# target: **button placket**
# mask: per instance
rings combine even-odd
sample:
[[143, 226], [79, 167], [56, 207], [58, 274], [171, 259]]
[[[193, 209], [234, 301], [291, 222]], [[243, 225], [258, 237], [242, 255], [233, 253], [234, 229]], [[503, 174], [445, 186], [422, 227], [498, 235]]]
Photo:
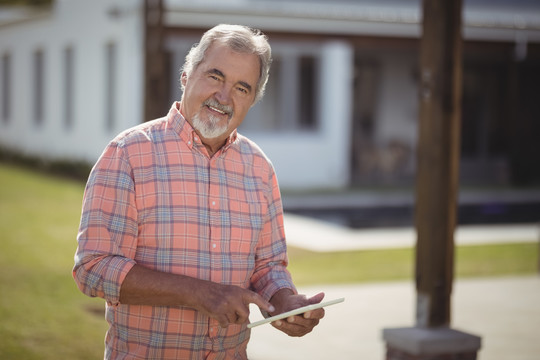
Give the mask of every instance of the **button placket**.
[[222, 278], [221, 251], [222, 231], [220, 199], [220, 183], [218, 177], [218, 170], [215, 157], [214, 159], [210, 159], [209, 170], [209, 183], [208, 204], [210, 216], [210, 229], [209, 248], [211, 256], [211, 280], [217, 282], [221, 282]]
[[[210, 199], [211, 225], [211, 251], [215, 251], [219, 250], [219, 241], [221, 234], [221, 230], [219, 220], [219, 201]], [[210, 194], [212, 198], [212, 191], [211, 189]]]

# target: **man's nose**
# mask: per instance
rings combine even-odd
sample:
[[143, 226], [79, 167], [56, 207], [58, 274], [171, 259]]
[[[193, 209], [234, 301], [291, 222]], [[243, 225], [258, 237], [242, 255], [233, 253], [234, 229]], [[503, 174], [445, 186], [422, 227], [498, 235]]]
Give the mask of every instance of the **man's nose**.
[[226, 84], [222, 84], [222, 85], [216, 92], [215, 96], [216, 98], [221, 104], [226, 105], [230, 104], [232, 87]]

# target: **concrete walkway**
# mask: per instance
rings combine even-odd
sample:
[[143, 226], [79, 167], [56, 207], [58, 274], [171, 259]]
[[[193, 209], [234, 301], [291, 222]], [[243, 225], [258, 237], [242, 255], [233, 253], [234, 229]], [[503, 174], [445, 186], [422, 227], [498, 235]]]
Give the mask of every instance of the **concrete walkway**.
[[[387, 328], [409, 327], [414, 325], [416, 291], [412, 282], [341, 285], [326, 285], [299, 288], [300, 292], [309, 296], [324, 290], [327, 300], [345, 296], [346, 302], [327, 308], [325, 318], [313, 332], [302, 338], [290, 338], [269, 325], [260, 326], [253, 329], [248, 352], [250, 360], [299, 359], [344, 359], [383, 360], [385, 356], [385, 345], [382, 339], [382, 329]], [[452, 328], [483, 337], [478, 360], [540, 360], [540, 276], [524, 276], [457, 280], [454, 285], [452, 300]], [[352, 230], [314, 220], [286, 214], [285, 221], [286, 231], [290, 245], [302, 247], [315, 251], [326, 251], [414, 246], [415, 238], [413, 229]], [[503, 242], [529, 242], [538, 241], [538, 224], [515, 226], [481, 226], [460, 227], [456, 233], [456, 244], [469, 244]], [[257, 308], [251, 308], [251, 322], [262, 318]]]
[[[271, 325], [263, 325], [252, 329], [252, 338], [248, 347], [248, 352], [250, 360], [293, 360], [304, 359], [317, 360], [340, 359], [385, 360], [385, 345], [382, 339], [382, 329], [387, 328], [409, 327], [414, 324], [415, 299], [416, 295], [413, 284], [409, 282], [341, 286], [323, 285], [315, 287], [300, 288], [299, 292], [311, 295], [324, 290], [328, 299], [346, 297], [345, 302], [327, 308], [325, 318], [313, 332], [301, 338], [291, 338], [273, 328]], [[482, 337], [482, 347], [479, 354], [478, 360], [540, 360], [540, 275], [528, 277], [514, 277], [459, 280], [454, 285], [452, 301], [452, 328]], [[262, 317], [256, 308], [251, 311], [252, 322]]]
[[[335, 224], [314, 219], [286, 213], [284, 217], [285, 230], [288, 244], [313, 251], [344, 251], [349, 250], [393, 248], [414, 246], [416, 241], [416, 233], [414, 228], [389, 228], [353, 229]], [[458, 227], [455, 234], [456, 245], [468, 245], [494, 243], [529, 242], [540, 242], [540, 224], [502, 225], [468, 225]]]

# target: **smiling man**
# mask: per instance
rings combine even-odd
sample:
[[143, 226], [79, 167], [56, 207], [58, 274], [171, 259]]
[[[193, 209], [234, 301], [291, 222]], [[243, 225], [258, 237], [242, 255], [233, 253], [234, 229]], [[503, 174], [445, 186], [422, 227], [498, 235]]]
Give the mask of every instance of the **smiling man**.
[[180, 111], [184, 117], [201, 137], [211, 157], [222, 146], [230, 135], [242, 122], [248, 111], [255, 102], [256, 88], [260, 74], [260, 65], [259, 57], [255, 54], [236, 52], [221, 40], [215, 40], [207, 50], [203, 61], [188, 74], [185, 70], [180, 78], [184, 91]]
[[[288, 271], [281, 199], [275, 172], [269, 160], [254, 143], [236, 132], [248, 111], [263, 95], [271, 60], [271, 50], [265, 36], [259, 31], [236, 25], [220, 25], [207, 31], [186, 58], [181, 77], [183, 93], [181, 101], [173, 104], [167, 116], [124, 131], [109, 144], [92, 170], [86, 187], [73, 275], [82, 292], [106, 299], [106, 316], [109, 326], [105, 343], [105, 359], [245, 359], [250, 333], [248, 328], [250, 303], [256, 304], [264, 314], [272, 315], [322, 301], [323, 293], [307, 298], [297, 293]], [[324, 315], [324, 310], [319, 309], [276, 322], [272, 325], [291, 336], [302, 336], [310, 332]]]

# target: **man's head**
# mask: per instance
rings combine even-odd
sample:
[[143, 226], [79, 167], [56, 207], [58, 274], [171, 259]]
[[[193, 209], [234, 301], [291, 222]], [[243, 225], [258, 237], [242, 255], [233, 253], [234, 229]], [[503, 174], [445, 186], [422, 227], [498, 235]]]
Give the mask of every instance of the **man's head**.
[[[200, 42], [192, 47], [187, 56], [181, 72], [189, 75], [204, 59], [207, 50], [215, 41], [219, 41], [225, 44], [231, 49], [236, 52], [253, 54], [259, 56], [260, 66], [260, 73], [255, 92], [256, 95], [254, 100], [253, 105], [263, 97], [267, 81], [272, 60], [271, 55], [271, 49], [266, 36], [256, 29], [252, 29], [241, 25], [234, 25], [222, 24], [214, 27], [203, 34]], [[182, 82], [182, 90], [185, 90], [185, 86]]]
[[186, 62], [182, 70], [181, 81], [183, 92], [180, 112], [199, 134], [207, 148], [211, 147], [213, 151], [221, 146], [228, 137], [242, 122], [250, 108], [262, 97], [267, 79], [271, 58], [270, 47], [265, 36], [258, 32], [242, 26], [234, 25], [220, 25], [205, 33], [200, 43], [194, 46], [186, 58]]

